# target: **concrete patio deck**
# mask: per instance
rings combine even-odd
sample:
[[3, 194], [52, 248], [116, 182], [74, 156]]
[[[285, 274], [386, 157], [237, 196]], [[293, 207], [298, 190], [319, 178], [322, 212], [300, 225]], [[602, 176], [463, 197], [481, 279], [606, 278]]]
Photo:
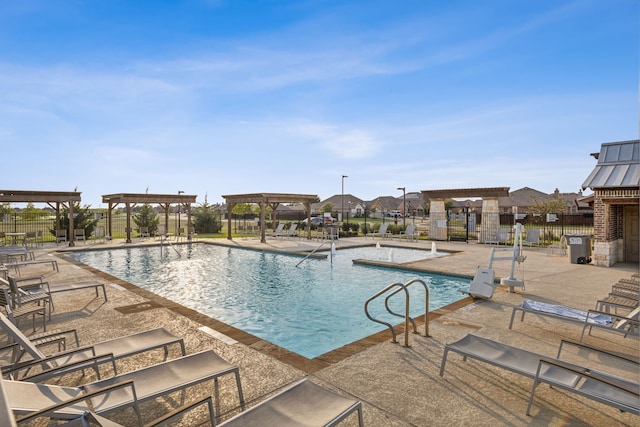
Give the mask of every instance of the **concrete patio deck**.
[[[410, 347], [391, 343], [388, 331], [314, 360], [305, 359], [113, 277], [73, 262], [63, 255], [68, 250], [107, 249], [142, 244], [157, 244], [155, 240], [130, 244], [120, 242], [78, 245], [74, 248], [51, 246], [36, 249], [36, 259], [58, 259], [59, 272], [37, 265], [21, 269], [22, 276], [41, 274], [52, 284], [84, 280], [98, 280], [107, 284], [108, 301], [98, 298], [89, 290], [54, 296], [55, 308], [47, 329], [77, 328], [83, 345], [160, 326], [184, 338], [188, 353], [210, 348], [230, 362], [239, 365], [246, 400], [250, 406], [263, 400], [282, 387], [305, 376], [329, 389], [363, 401], [365, 426], [475, 425], [545, 426], [550, 425], [638, 426], [639, 417], [547, 386], [539, 386], [530, 416], [525, 415], [532, 380], [451, 354], [443, 378], [438, 375], [445, 344], [460, 339], [469, 332], [553, 357], [561, 339], [578, 341], [582, 327], [574, 323], [532, 316], [508, 329], [512, 308], [528, 298], [585, 309], [594, 308], [596, 300], [607, 295], [613, 283], [638, 272], [638, 264], [618, 264], [611, 268], [571, 264], [566, 256], [550, 255], [544, 248], [525, 248], [526, 260], [517, 268], [516, 277], [524, 279], [526, 287], [509, 294], [505, 288], [498, 288], [492, 300], [473, 302], [470, 298], [433, 313], [429, 327], [430, 337], [410, 334]], [[413, 268], [472, 277], [477, 266], [487, 266], [490, 248], [483, 245], [454, 242], [436, 242], [438, 250], [451, 252], [449, 256], [411, 263]], [[213, 243], [264, 250], [303, 251], [312, 249], [319, 243], [295, 239], [270, 239], [264, 244], [257, 239], [245, 238], [236, 240], [216, 239]], [[638, 340], [596, 330], [585, 343], [639, 358]], [[216, 402], [219, 422], [239, 411], [234, 381], [230, 378], [221, 380]], [[123, 361], [121, 371], [161, 360], [160, 352]], [[610, 368], [616, 373], [640, 381], [640, 373], [634, 368], [617, 365]], [[497, 260], [493, 265], [497, 277], [509, 276], [510, 262]], [[351, 238], [338, 240], [337, 247], [374, 243], [372, 239]], [[402, 246], [431, 249], [431, 242], [402, 242]], [[591, 368], [606, 370], [600, 360], [591, 360]], [[189, 415], [181, 425], [195, 425], [197, 417]], [[207, 392], [205, 385], [188, 391], [193, 394]], [[91, 378], [65, 378], [64, 382], [85, 381]], [[384, 245], [398, 245], [398, 241], [376, 240]], [[353, 416], [341, 425], [358, 425]], [[27, 334], [32, 330], [26, 322], [20, 326]], [[571, 357], [583, 362], [583, 354], [574, 353]], [[158, 404], [171, 406], [170, 400]]]

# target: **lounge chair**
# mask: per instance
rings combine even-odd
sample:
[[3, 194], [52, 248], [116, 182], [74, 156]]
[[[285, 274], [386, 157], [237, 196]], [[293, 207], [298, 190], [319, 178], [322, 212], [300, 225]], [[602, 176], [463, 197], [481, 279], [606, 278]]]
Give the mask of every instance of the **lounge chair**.
[[526, 313], [530, 313], [578, 323], [583, 325], [582, 333], [579, 341], [582, 342], [586, 329], [589, 328], [589, 335], [593, 327], [604, 329], [613, 332], [622, 333], [625, 337], [630, 334], [638, 335], [638, 317], [640, 314], [640, 308], [637, 308], [626, 316], [619, 316], [604, 312], [593, 310], [584, 311], [565, 306], [551, 304], [529, 300], [524, 300], [521, 305], [513, 308], [509, 325], [509, 329], [512, 328], [515, 316], [517, 312], [521, 312], [521, 316], [520, 320], [523, 321]]
[[[138, 404], [214, 379], [214, 388], [218, 386], [218, 378], [228, 374], [235, 374], [240, 404], [244, 408], [244, 399], [241, 386], [238, 367], [228, 363], [211, 350], [206, 350], [198, 353], [192, 354], [144, 368], [100, 380], [78, 387], [66, 387], [22, 381], [5, 380], [4, 384], [9, 398], [9, 405], [17, 418], [35, 413], [58, 404], [63, 400], [78, 399], [75, 405], [48, 411], [48, 416], [53, 419], [70, 420], [78, 418], [90, 410], [100, 415], [132, 405], [137, 414], [139, 423], [142, 424]], [[85, 400], [90, 402], [90, 406], [86, 405]]]
[[401, 232], [397, 235], [391, 237], [396, 237], [400, 239], [404, 238], [408, 240], [408, 239], [415, 240], [417, 236], [415, 224], [409, 224], [405, 230]]
[[85, 230], [83, 229], [75, 229], [74, 232], [74, 241], [83, 241], [86, 245], [86, 239]]
[[25, 233], [24, 241], [23, 242], [24, 246], [29, 246], [27, 245], [36, 246], [37, 234], [35, 231], [31, 231]]
[[600, 353], [630, 362], [630, 360], [608, 352], [583, 345], [566, 341], [561, 342], [556, 358], [546, 356], [470, 334], [457, 341], [445, 347], [439, 376], [443, 376], [449, 350], [464, 356], [463, 360], [470, 358], [534, 379], [526, 412], [529, 415], [536, 387], [541, 382], [547, 383], [554, 387], [563, 389], [617, 408], [621, 410], [640, 414], [640, 383], [590, 369], [560, 360], [561, 351], [565, 343], [575, 345], [584, 350]]
[[18, 427], [10, 405], [7, 393], [4, 386], [4, 381], [0, 377], [0, 419], [5, 423], [6, 427]]
[[94, 242], [94, 244], [96, 240], [108, 241], [112, 241], [112, 237], [107, 235], [106, 234], [104, 226], [96, 226], [94, 230], [93, 236]]
[[526, 230], [525, 238], [523, 239], [522, 244], [525, 245], [531, 246], [536, 245], [537, 247], [540, 243], [540, 229], [536, 228], [531, 228]]
[[277, 237], [282, 235], [284, 229], [285, 223], [280, 223], [276, 228], [274, 231], [267, 233], [268, 236], [273, 237]]
[[387, 229], [389, 224], [387, 223], [382, 223], [378, 229], [372, 232], [365, 235], [365, 237], [369, 237], [370, 236], [375, 239], [375, 237], [381, 236], [385, 238], [389, 237], [391, 234], [387, 232]]
[[287, 237], [288, 238], [292, 237], [296, 237], [296, 232], [298, 224], [296, 223], [291, 223], [290, 227], [283, 235], [283, 237]]
[[491, 269], [484, 269], [478, 267], [475, 275], [469, 287], [469, 291], [459, 291], [469, 295], [473, 298], [487, 299], [491, 299], [494, 291], [497, 285], [495, 283], [495, 272]]
[[[173, 410], [169, 413], [148, 423], [144, 423], [144, 427], [156, 427], [174, 421], [188, 412], [206, 404], [208, 411], [208, 420], [211, 425], [215, 425], [215, 422], [212, 396], [205, 396]], [[80, 417], [68, 422], [63, 425], [66, 427], [86, 427], [90, 426], [107, 427], [125, 427], [93, 412], [88, 408]], [[87, 398], [87, 393], [77, 398], [62, 401], [50, 407], [19, 418], [18, 422], [23, 423], [29, 423], [41, 418], [49, 418], [50, 412], [78, 405], [81, 402]], [[110, 390], [100, 390], [92, 394], [98, 396], [107, 392]], [[7, 403], [7, 407], [12, 418], [13, 413]], [[3, 415], [2, 410], [0, 407], [0, 415]], [[18, 424], [10, 425], [12, 427]], [[133, 405], [137, 405], [136, 401]]]
[[357, 412], [359, 426], [364, 427], [361, 405], [360, 401], [336, 394], [305, 379], [290, 386], [268, 399], [222, 423], [219, 427], [269, 427], [292, 426], [335, 426], [354, 412]]
[[498, 228], [495, 237], [486, 241], [485, 240], [485, 245], [488, 244], [495, 244], [499, 245], [503, 243], [505, 244], [508, 242], [509, 238], [509, 233], [510, 229], [508, 228]]
[[150, 238], [150, 234], [149, 229], [148, 227], [140, 227], [139, 233], [139, 237], [141, 241], [142, 240], [145, 238]]
[[[34, 360], [26, 362], [19, 362], [21, 356], [17, 356], [14, 365], [1, 368], [3, 374], [18, 378], [21, 371], [28, 371], [33, 367], [40, 365], [43, 371], [36, 374], [22, 374], [35, 378], [43, 379], [86, 367], [90, 364], [85, 362], [95, 363], [96, 360], [104, 360], [104, 355], [109, 355], [113, 361], [160, 348], [164, 348], [164, 360], [168, 357], [169, 347], [177, 343], [180, 347], [181, 353], [184, 357], [186, 352], [183, 339], [175, 336], [162, 328], [153, 329], [126, 336], [104, 341], [88, 346], [50, 355], [46, 355], [6, 317], [0, 314], [0, 326], [11, 339], [21, 347], [22, 351], [28, 353]], [[73, 368], [63, 372], [61, 368], [68, 366]]]
[[[73, 282], [61, 284], [55, 284], [51, 285], [44, 280], [42, 276], [35, 277], [15, 278], [9, 275], [9, 280], [15, 280], [18, 288], [29, 293], [36, 293], [47, 292], [51, 294], [87, 289], [94, 289], [95, 291], [96, 297], [99, 297], [101, 289], [105, 301], [107, 301], [106, 289], [104, 284], [96, 281]], [[52, 302], [52, 310], [53, 308], [53, 300]]]
[[619, 308], [620, 309], [629, 311], [633, 310], [639, 306], [638, 300], [631, 300], [627, 298], [621, 297], [614, 295], [610, 295], [598, 300], [596, 303], [596, 310], [610, 312], [612, 308], [614, 312], [617, 313]]
[[158, 224], [157, 227], [156, 231], [155, 236], [161, 240], [165, 240], [169, 238], [169, 233], [167, 232], [166, 225], [162, 224]]
[[67, 230], [65, 229], [59, 229], [61, 230], [56, 230], [56, 244], [62, 243], [66, 243], [67, 241]]
[[38, 305], [43, 304], [49, 304], [49, 321], [51, 318], [51, 312], [53, 308], [53, 303], [51, 295], [48, 291], [44, 290], [37, 292], [29, 293], [23, 290], [19, 289], [16, 279], [9, 275], [7, 281], [0, 277], [0, 286], [8, 287], [13, 304], [13, 306], [27, 304], [35, 302]]
[[[33, 324], [33, 330], [36, 331], [36, 321], [35, 323], [36, 316], [42, 316], [43, 322], [43, 330], [46, 331], [46, 309], [45, 305], [39, 305], [34, 302], [22, 305], [14, 305], [14, 300], [10, 293], [10, 289], [0, 285], [0, 307], [4, 308], [9, 322], [13, 324], [17, 325], [21, 318], [31, 316]], [[4, 316], [0, 312], [0, 316]]]

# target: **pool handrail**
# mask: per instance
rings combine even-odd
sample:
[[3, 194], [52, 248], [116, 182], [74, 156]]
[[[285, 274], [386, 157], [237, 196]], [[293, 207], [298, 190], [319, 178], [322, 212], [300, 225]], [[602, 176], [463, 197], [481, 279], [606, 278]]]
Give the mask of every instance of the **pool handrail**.
[[321, 244], [314, 249], [308, 254], [300, 261], [296, 264], [296, 268], [297, 267], [303, 262], [310, 257], [326, 243], [329, 241], [323, 241]]
[[[388, 327], [392, 334], [392, 343], [397, 343], [395, 329], [390, 323], [374, 318], [369, 314], [368, 307], [370, 302], [394, 288], [398, 288], [385, 298], [385, 307], [390, 314], [396, 316], [405, 318], [404, 336], [405, 334], [404, 346], [409, 347], [408, 339], [409, 329], [409, 323], [412, 322], [414, 329], [414, 333], [418, 333], [415, 322], [409, 315], [410, 305], [410, 296], [407, 288], [414, 283], [421, 283], [425, 289], [425, 312], [424, 316], [425, 330], [424, 336], [429, 337], [428, 315], [429, 299], [429, 292], [428, 287], [425, 282], [420, 279], [413, 279], [404, 284], [398, 282], [390, 284], [368, 299], [365, 303], [364, 308], [366, 316], [373, 321], [384, 325]], [[401, 291], [405, 291], [405, 312], [404, 316], [400, 314], [393, 312], [388, 305], [389, 298]]]

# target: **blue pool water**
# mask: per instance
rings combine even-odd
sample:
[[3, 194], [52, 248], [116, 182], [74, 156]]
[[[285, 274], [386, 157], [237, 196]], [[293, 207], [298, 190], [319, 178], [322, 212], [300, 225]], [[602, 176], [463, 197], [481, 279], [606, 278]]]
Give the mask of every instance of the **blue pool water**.
[[[404, 283], [417, 278], [426, 282], [429, 288], [429, 311], [437, 309], [463, 298], [460, 289], [468, 289], [469, 280], [448, 276], [423, 273], [393, 268], [375, 267], [353, 264], [352, 259], [366, 259], [397, 262], [404, 262], [431, 257], [428, 251], [384, 247], [380, 248], [371, 247], [337, 250], [332, 257], [330, 250], [326, 259], [308, 259], [301, 263], [302, 257], [200, 243], [177, 246], [175, 250], [156, 246], [80, 252], [68, 255], [81, 263], [91, 266], [306, 357], [312, 358], [385, 329], [384, 326], [367, 319], [363, 307], [367, 299], [391, 283]], [[412, 286], [411, 316], [424, 314], [424, 287]], [[382, 297], [380, 304], [370, 304], [371, 314], [393, 324], [402, 323], [401, 319], [387, 315]], [[404, 299], [400, 296], [391, 304], [400, 312], [404, 311]]]

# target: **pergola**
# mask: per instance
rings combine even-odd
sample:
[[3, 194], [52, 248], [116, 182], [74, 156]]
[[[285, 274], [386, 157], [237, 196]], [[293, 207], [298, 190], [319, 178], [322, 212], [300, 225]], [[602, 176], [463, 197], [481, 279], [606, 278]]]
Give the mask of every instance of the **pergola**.
[[56, 210], [56, 230], [60, 230], [60, 205], [69, 209], [69, 228], [71, 232], [69, 232], [69, 246], [75, 246], [73, 228], [74, 230], [74, 217], [73, 213], [74, 203], [81, 201], [81, 192], [65, 192], [43, 191], [2, 190], [1, 190], [0, 191], [0, 202], [19, 203], [46, 203], [52, 208]]
[[307, 239], [311, 237], [310, 221], [311, 211], [311, 204], [318, 200], [318, 195], [298, 194], [272, 193], [253, 193], [251, 194], [223, 195], [222, 197], [226, 200], [228, 216], [228, 239], [232, 241], [232, 235], [231, 212], [236, 204], [243, 203], [257, 203], [260, 207], [260, 221], [261, 243], [266, 242], [266, 220], [265, 222], [266, 207], [270, 206], [275, 214], [277, 208], [280, 203], [303, 203], [307, 214], [307, 225], [306, 229], [307, 235]]
[[[446, 228], [446, 224], [445, 204], [445, 199], [450, 198], [472, 198], [479, 197], [483, 199], [482, 213], [499, 213], [498, 201], [499, 197], [509, 197], [509, 187], [489, 187], [487, 188], [444, 189], [442, 190], [425, 190], [421, 191], [423, 200], [430, 200], [430, 237], [436, 240], [446, 240], [447, 235]], [[499, 227], [499, 217], [493, 217], [489, 215], [482, 215], [481, 236], [480, 241], [483, 242], [493, 238], [495, 232]]]
[[[191, 220], [191, 204], [196, 202], [197, 195], [171, 194], [147, 194], [119, 193], [119, 194], [102, 195], [102, 202], [108, 204], [108, 214], [107, 222], [108, 234], [112, 236], [112, 210], [121, 203], [124, 203], [127, 216], [126, 221], [126, 242], [131, 244], [131, 209], [138, 204], [158, 204], [165, 210], [165, 226], [168, 230], [169, 208], [171, 204], [178, 204], [185, 207], [188, 216], [187, 223], [188, 230], [190, 230], [192, 225]], [[191, 239], [191, 233], [187, 233], [188, 239]]]

